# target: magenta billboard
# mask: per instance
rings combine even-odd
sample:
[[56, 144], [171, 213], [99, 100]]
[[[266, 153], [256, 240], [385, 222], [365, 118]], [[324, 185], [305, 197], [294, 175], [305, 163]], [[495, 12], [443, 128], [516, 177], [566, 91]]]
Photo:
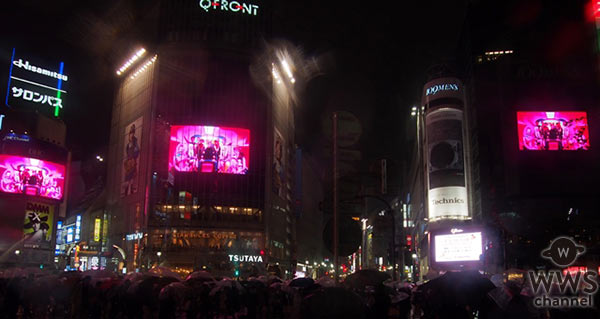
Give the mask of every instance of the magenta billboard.
[[7, 193], [22, 194], [59, 200], [62, 199], [64, 193], [65, 173], [65, 166], [51, 162], [38, 159], [19, 156], [7, 155], [0, 155], [0, 191]]
[[229, 174], [247, 174], [249, 166], [250, 132], [248, 129], [216, 126], [197, 126], [188, 125], [184, 126], [171, 126], [171, 130], [169, 146], [169, 170], [181, 172], [220, 173]]
[[519, 147], [520, 150], [588, 150], [590, 146], [589, 137], [589, 130], [586, 112], [575, 112], [571, 111], [567, 112], [550, 111], [548, 112], [517, 112]]

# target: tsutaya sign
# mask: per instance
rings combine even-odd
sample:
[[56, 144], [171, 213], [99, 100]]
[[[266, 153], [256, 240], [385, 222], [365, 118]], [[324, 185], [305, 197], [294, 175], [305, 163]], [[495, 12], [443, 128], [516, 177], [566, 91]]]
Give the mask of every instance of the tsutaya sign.
[[233, 262], [263, 262], [263, 260], [262, 256], [258, 255], [229, 255], [230, 261]]
[[199, 6], [207, 12], [210, 10], [228, 11], [256, 16], [260, 6], [253, 4], [242, 3], [238, 1], [220, 0], [199, 0]]

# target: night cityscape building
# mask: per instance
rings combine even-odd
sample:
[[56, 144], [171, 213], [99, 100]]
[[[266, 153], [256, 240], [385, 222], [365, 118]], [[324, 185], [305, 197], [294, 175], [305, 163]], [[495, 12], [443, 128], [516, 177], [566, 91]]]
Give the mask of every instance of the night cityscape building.
[[[547, 261], [539, 258], [539, 251], [560, 234], [573, 237], [591, 250], [579, 266], [597, 269], [598, 220], [594, 216], [594, 200], [599, 194], [594, 182], [600, 173], [597, 165], [599, 153], [593, 146], [594, 137], [599, 134], [593, 123], [598, 120], [597, 68], [591, 68], [597, 58], [595, 27], [587, 18], [581, 2], [572, 2], [568, 5], [535, 7], [514, 0], [500, 5], [472, 4], [468, 10], [456, 60], [442, 72], [432, 72], [433, 79], [451, 75], [461, 77], [464, 82], [466, 106], [466, 132], [469, 137], [465, 154], [471, 163], [467, 175], [469, 184], [469, 207], [473, 223], [485, 229], [483, 269], [495, 273], [508, 269], [527, 269], [548, 267]], [[427, 152], [426, 141], [417, 135], [416, 152], [411, 166], [407, 197], [408, 207], [415, 224], [414, 235], [421, 278], [429, 272], [431, 257], [431, 213], [422, 198], [425, 191], [422, 154]], [[426, 134], [427, 120], [417, 116], [419, 134]], [[525, 12], [531, 16], [516, 17], [514, 12]], [[567, 46], [564, 41], [576, 41]], [[422, 115], [418, 106], [415, 113]]]

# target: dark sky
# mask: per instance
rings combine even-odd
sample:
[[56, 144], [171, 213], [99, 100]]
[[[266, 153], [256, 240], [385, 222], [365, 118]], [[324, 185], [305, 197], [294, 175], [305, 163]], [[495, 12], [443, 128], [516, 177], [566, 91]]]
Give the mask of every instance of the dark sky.
[[[320, 120], [333, 110], [349, 110], [360, 118], [363, 128], [362, 142], [358, 146], [367, 158], [390, 157], [402, 157], [402, 144], [406, 131], [403, 127], [411, 106], [418, 102], [426, 71], [430, 65], [453, 55], [465, 14], [467, 0], [455, 1], [370, 2], [338, 1], [275, 1], [273, 37], [288, 39], [301, 48], [307, 57], [327, 57], [326, 72], [308, 83], [299, 108], [299, 142], [310, 147], [322, 134]], [[68, 142], [76, 157], [90, 157], [106, 149], [114, 89], [114, 72], [116, 61], [132, 46], [131, 39], [123, 35], [152, 10], [152, 1], [132, 0], [110, 1], [22, 1], [11, 1], [0, 14], [3, 33], [0, 42], [3, 97], [9, 65], [11, 48], [16, 47], [23, 52], [46, 58], [49, 62], [64, 61], [66, 66], [65, 72], [73, 79], [69, 93], [69, 104], [64, 110], [64, 119], [68, 127]]]

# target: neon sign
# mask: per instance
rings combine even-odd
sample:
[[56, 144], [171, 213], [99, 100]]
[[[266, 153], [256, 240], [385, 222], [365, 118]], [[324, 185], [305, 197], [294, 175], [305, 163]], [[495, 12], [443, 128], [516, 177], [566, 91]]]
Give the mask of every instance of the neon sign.
[[517, 112], [519, 147], [520, 150], [588, 150], [590, 146], [589, 137], [589, 131], [586, 112]]
[[24, 194], [30, 196], [39, 196], [59, 200], [63, 197], [65, 177], [65, 166], [54, 163], [37, 159], [18, 156], [0, 155], [0, 191], [8, 193]]
[[247, 174], [249, 165], [250, 131], [246, 129], [211, 126], [172, 126], [169, 149], [169, 171], [173, 170], [181, 172], [223, 173], [230, 174]]
[[237, 1], [219, 0], [199, 0], [199, 6], [207, 12], [210, 10], [228, 11], [256, 16], [259, 6], [254, 4], [241, 3]]
[[62, 87], [63, 81], [68, 82], [68, 76], [64, 74], [64, 62], [60, 62], [58, 66], [58, 71], [56, 71], [35, 65], [26, 59], [20, 58], [15, 60], [15, 50], [13, 47], [5, 104], [11, 108], [11, 104], [9, 100], [13, 100], [17, 99], [17, 104], [32, 103], [46, 105], [50, 106], [54, 111], [54, 116], [58, 117], [59, 110], [63, 108], [63, 99], [60, 95], [68, 93]]
[[141, 232], [137, 232], [132, 234], [127, 234], [126, 236], [126, 240], [129, 241], [141, 239], [143, 238], [144, 233]]
[[435, 85], [430, 87], [426, 89], [426, 96], [433, 95], [441, 91], [459, 91], [459, 85], [457, 84], [442, 84], [438, 85]]
[[228, 255], [231, 262], [263, 262], [263, 260], [262, 256], [258, 255]]

